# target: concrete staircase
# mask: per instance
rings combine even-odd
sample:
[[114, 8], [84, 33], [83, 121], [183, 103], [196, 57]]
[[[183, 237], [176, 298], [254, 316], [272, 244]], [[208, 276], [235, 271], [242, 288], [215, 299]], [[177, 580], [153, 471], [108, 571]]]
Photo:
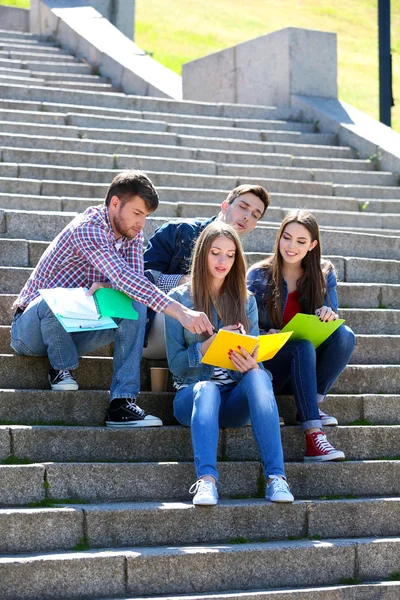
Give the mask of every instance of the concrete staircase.
[[[351, 148], [338, 146], [333, 135], [318, 132], [316, 124], [290, 121], [288, 111], [277, 108], [173, 101], [119, 94], [92, 73], [90, 67], [63, 53], [51, 43], [26, 34], [0, 32], [0, 378], [0, 598], [4, 600], [169, 597], [221, 600], [392, 600], [400, 598], [400, 188], [397, 174], [380, 172], [376, 160], [360, 159]], [[188, 489], [195, 479], [189, 430], [176, 426], [172, 413], [173, 393], [149, 393], [149, 362], [143, 360], [141, 406], [164, 419], [164, 428], [126, 432], [106, 430], [102, 425], [111, 373], [111, 348], [83, 357], [77, 374], [80, 392], [55, 393], [47, 390], [47, 360], [14, 356], [9, 347], [11, 305], [49, 241], [80, 211], [102, 199], [113, 174], [124, 168], [144, 169], [158, 187], [162, 201], [156, 216], [148, 218], [146, 236], [171, 217], [212, 216], [230, 189], [243, 182], [260, 182], [271, 192], [272, 203], [258, 229], [244, 242], [250, 264], [270, 251], [279, 221], [289, 207], [311, 208], [322, 226], [324, 251], [333, 261], [339, 273], [340, 314], [357, 334], [357, 346], [351, 362], [328, 397], [326, 408], [338, 417], [340, 426], [327, 431], [330, 440], [346, 453], [347, 460], [339, 464], [303, 464], [303, 437], [296, 423], [293, 399], [279, 397], [280, 412], [287, 423], [282, 432], [287, 472], [296, 501], [288, 507], [269, 504], [263, 500], [265, 482], [250, 428], [221, 431], [219, 454], [221, 502], [213, 509], [194, 509], [188, 499]]]

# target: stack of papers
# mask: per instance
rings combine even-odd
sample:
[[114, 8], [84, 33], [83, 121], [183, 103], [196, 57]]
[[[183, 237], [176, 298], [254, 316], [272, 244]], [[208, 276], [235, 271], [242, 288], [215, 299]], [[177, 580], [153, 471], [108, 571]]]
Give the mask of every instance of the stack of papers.
[[38, 291], [68, 333], [114, 328], [118, 327], [112, 316], [121, 318], [138, 319], [138, 314], [133, 308], [131, 299], [125, 293], [109, 288], [101, 288], [93, 295], [87, 296], [87, 288], [66, 288], [59, 287], [48, 289], [42, 289]]

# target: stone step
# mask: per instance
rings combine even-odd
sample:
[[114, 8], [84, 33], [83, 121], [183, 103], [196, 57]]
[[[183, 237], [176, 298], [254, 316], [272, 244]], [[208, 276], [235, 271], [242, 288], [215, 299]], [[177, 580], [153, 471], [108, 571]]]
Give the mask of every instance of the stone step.
[[[356, 584], [352, 582], [348, 585], [343, 584], [339, 584], [331, 586], [305, 587], [300, 582], [301, 588], [297, 587], [283, 589], [279, 590], [265, 589], [247, 592], [242, 591], [217, 593], [206, 593], [207, 600], [321, 600], [383, 600], [398, 600], [400, 593], [400, 583], [397, 581], [377, 581]], [[177, 596], [169, 595], [169, 600], [203, 600], [205, 595], [181, 595]], [[146, 600], [160, 600], [163, 597], [146, 597]], [[144, 597], [140, 599], [136, 598], [125, 598], [122, 600], [145, 600]]]
[[[5, 460], [12, 454], [17, 458], [32, 463], [55, 461], [56, 462], [128, 462], [193, 461], [193, 456], [190, 427], [173, 426], [139, 428], [128, 431], [122, 430], [114, 430], [104, 427], [60, 426], [41, 426], [5, 425], [0, 427], [0, 459]], [[330, 442], [345, 453], [347, 460], [369, 460], [400, 457], [400, 425], [348, 426], [328, 427], [326, 433]], [[243, 427], [239, 429], [225, 429], [221, 431], [218, 449], [218, 456], [227, 461], [242, 461], [259, 460], [260, 454], [250, 427]], [[281, 432], [285, 461], [302, 461], [305, 449], [304, 435], [298, 426], [285, 426]]]
[[[93, 198], [57, 196], [43, 196], [26, 193], [27, 194], [0, 192], [0, 207], [16, 210], [46, 210], [72, 212], [82, 212], [92, 205], [103, 203], [104, 198]], [[210, 197], [215, 199], [215, 206], [219, 212], [221, 203], [225, 200], [228, 192], [212, 190], [208, 195], [207, 190], [188, 188], [168, 188], [157, 186], [161, 202], [157, 214], [162, 214], [170, 216], [170, 214], [180, 215], [188, 204], [196, 202], [200, 213], [202, 209], [201, 204], [210, 204]], [[332, 196], [307, 196], [292, 194], [274, 194], [270, 195], [272, 203], [261, 222], [271, 221], [273, 216], [278, 210], [287, 211], [296, 207], [305, 208], [314, 212], [318, 210], [324, 210], [326, 206], [332, 206]], [[400, 213], [400, 203], [396, 201], [384, 201], [374, 200], [368, 203], [362, 215], [378, 215], [378, 224], [381, 213], [390, 213], [397, 219]], [[335, 197], [336, 214], [342, 211], [360, 214], [360, 201], [355, 199], [345, 199], [340, 201]], [[157, 161], [162, 160], [172, 168], [178, 168], [184, 161], [173, 159], [153, 159]], [[199, 171], [209, 169], [207, 161], [198, 161]], [[109, 167], [108, 158], [103, 161], [105, 167]], [[98, 164], [103, 162], [102, 157], [99, 157]]]
[[188, 502], [140, 503], [105, 503], [101, 505], [86, 504], [82, 505], [70, 503], [52, 508], [20, 508], [0, 509], [0, 554], [16, 554], [32, 552], [71, 551], [85, 537], [90, 548], [116, 548], [137, 546], [178, 545], [214, 543], [244, 543], [290, 539], [317, 539], [351, 537], [400, 536], [398, 516], [400, 509], [400, 498], [382, 498], [298, 501], [289, 506], [278, 506], [260, 499], [234, 500], [222, 500], [210, 511], [196, 508]]
[[[400, 284], [374, 283], [349, 283], [339, 282], [338, 287], [340, 314], [349, 321], [349, 325], [358, 333], [399, 335], [399, 317], [396, 309], [400, 309]], [[6, 317], [4, 322], [4, 318], [0, 318], [0, 324], [6, 325], [10, 323], [10, 315], [9, 308], [15, 298], [8, 297], [19, 293], [32, 271], [32, 268], [22, 267], [0, 266], [0, 289], [7, 297], [1, 305], [1, 309]], [[39, 243], [37, 248], [33, 248], [35, 260], [41, 257], [43, 246]]]
[[37, 77], [42, 78], [48, 81], [66, 82], [71, 81], [75, 83], [110, 83], [109, 78], [91, 74], [92, 73], [87, 73], [83, 74], [79, 73], [72, 73], [49, 72], [34, 69], [30, 71], [32, 77], [36, 78]]
[[[356, 330], [357, 338], [357, 343], [349, 364], [388, 364], [395, 365], [399, 363], [400, 349], [400, 335], [371, 335], [359, 334]], [[10, 325], [0, 325], [0, 354], [6, 354], [10, 352]], [[93, 355], [110, 356], [107, 352], [106, 355], [102, 349], [98, 352], [94, 352]], [[12, 319], [10, 315], [9, 321]], [[0, 302], [2, 297], [0, 295]]]
[[[162, 160], [158, 156], [142, 155], [119, 155], [61, 151], [56, 155], [48, 150], [40, 150], [25, 148], [13, 148], [5, 147], [1, 149], [2, 155], [2, 162], [27, 163], [77, 167], [85, 167], [123, 169], [130, 165], [135, 161], [140, 161], [144, 170], [155, 161]], [[35, 115], [35, 122], [60, 126], [68, 124], [70, 114], [61, 113], [29, 112], [23, 110], [10, 112], [5, 109], [0, 109], [0, 120], [5, 121], [10, 120], [22, 123], [26, 121], [32, 122], [33, 115]], [[295, 171], [301, 173], [308, 168], [313, 168], [314, 164], [326, 163], [325, 169], [345, 169], [350, 172], [356, 170], [372, 174], [377, 174], [368, 170], [369, 162], [352, 160], [305, 158], [300, 165], [301, 169]], [[264, 158], [264, 164], [291, 167], [296, 159], [288, 155], [283, 154], [265, 153]], [[205, 162], [215, 165], [218, 163], [211, 157], [207, 161], [195, 159], [196, 151], [185, 155], [194, 157], [190, 159], [183, 157], [171, 157], [171, 164], [182, 165], [182, 167], [168, 170], [184, 170], [184, 166], [187, 160], [196, 160], [200, 165]], [[238, 157], [236, 153], [228, 154], [221, 159], [235, 161]], [[141, 126], [142, 121], [138, 119], [133, 125]], [[159, 125], [157, 121], [150, 121], [146, 123]], [[360, 211], [360, 200], [355, 206]], [[216, 173], [216, 165], [213, 167], [212, 173]], [[214, 199], [208, 196], [208, 201]], [[364, 210], [369, 209], [367, 204]], [[156, 147], [153, 153], [157, 153]]]
[[44, 81], [44, 87], [56, 87], [61, 90], [64, 89], [69, 89], [82, 91], [85, 90], [92, 92], [104, 92], [111, 91], [114, 89], [112, 85], [108, 83], [82, 83], [74, 81], [69, 82], [64, 80], [58, 81]]
[[[203, 116], [212, 116], [233, 118], [260, 119], [284, 119], [289, 117], [290, 109], [253, 105], [245, 105], [222, 103], [211, 103], [188, 101], [179, 101], [161, 98], [155, 98], [147, 96], [132, 96], [118, 93], [94, 95], [87, 92], [75, 93], [63, 91], [46, 89], [32, 86], [29, 90], [23, 89], [19, 86], [5, 87], [1, 89], [0, 97], [9, 100], [39, 101], [49, 103], [55, 102], [74, 105], [132, 110], [133, 109], [167, 113]], [[24, 60], [31, 59], [25, 56], [13, 56], [9, 58], [20, 58]], [[69, 61], [74, 62], [75, 60], [72, 56]]]
[[[240, 165], [221, 165], [212, 161], [206, 161], [170, 159], [166, 162], [163, 158], [142, 156], [130, 157], [118, 157], [117, 162], [113, 160], [112, 168], [93, 168], [89, 171], [81, 166], [54, 165], [51, 158], [47, 163], [43, 155], [35, 165], [25, 165], [24, 154], [30, 158], [37, 158], [38, 150], [34, 153], [27, 151], [17, 151], [13, 149], [2, 149], [4, 167], [8, 164], [18, 164], [19, 176], [23, 178], [53, 179], [59, 177], [60, 169], [65, 173], [65, 178], [71, 181], [98, 183], [111, 180], [116, 168], [124, 168], [127, 164], [131, 165], [136, 163], [140, 168], [154, 175], [159, 168], [168, 185], [169, 171], [182, 173], [183, 183], [170, 182], [170, 185], [187, 186], [186, 179], [190, 177], [189, 185], [192, 185], [192, 178], [202, 174], [218, 176], [218, 180], [225, 182], [225, 178], [238, 176], [253, 179], [256, 174], [256, 169], [260, 171], [259, 181], [270, 180], [294, 181], [303, 183], [324, 183], [331, 180], [343, 183], [350, 183], [358, 180], [372, 186], [384, 185], [393, 186], [395, 195], [397, 191], [396, 182], [397, 176], [390, 173], [362, 171], [313, 170], [288, 167], [264, 166], [259, 168]], [[59, 130], [68, 129], [69, 134], [80, 136], [79, 130], [71, 129], [60, 124], [50, 126]], [[202, 181], [194, 179], [194, 187], [202, 187]], [[314, 181], [314, 175], [318, 172], [322, 173], [318, 176], [319, 182]], [[332, 190], [329, 186], [324, 193], [331, 195]], [[229, 186], [219, 184], [215, 187], [224, 189]], [[308, 192], [312, 194], [315, 186], [311, 186]], [[14, 124], [9, 122], [10, 128], [5, 128], [12, 130]], [[359, 218], [365, 213], [358, 211]], [[39, 124], [40, 127], [47, 127], [47, 124]], [[213, 187], [214, 179], [209, 187]], [[154, 125], [158, 122], [148, 122]], [[24, 123], [17, 123], [22, 127]], [[199, 169], [195, 169], [198, 163]]]
[[[0, 506], [23, 506], [33, 502], [43, 502], [45, 498], [57, 500], [69, 498], [75, 502], [165, 501], [190, 500], [188, 491], [195, 477], [192, 462], [163, 462], [157, 463], [106, 463], [60, 463], [0, 465], [0, 470], [3, 486], [0, 490]], [[305, 499], [348, 497], [399, 496], [398, 482], [400, 465], [400, 460], [376, 460], [372, 461], [349, 461], [334, 463], [286, 463], [285, 470], [296, 500]], [[217, 464], [220, 475], [219, 492], [221, 498], [264, 497], [264, 486], [261, 463], [251, 461], [239, 462], [222, 461]]]
[[[256, 129], [265, 128], [267, 123], [269, 129], [285, 129], [311, 132], [310, 125], [306, 123], [278, 120], [272, 118], [260, 119], [253, 118], [247, 119], [207, 116], [169, 112], [155, 112], [151, 110], [134, 110], [82, 105], [45, 102], [33, 102], [25, 101], [25, 109], [30, 110], [36, 110], [48, 112], [61, 111], [65, 113], [84, 114], [93, 117], [109, 119], [114, 117], [116, 126], [120, 127], [119, 122], [128, 122], [132, 118], [137, 118], [170, 122], [182, 122], [201, 125], [208, 124], [229, 127], [244, 127]], [[0, 99], [0, 105], [13, 110], [18, 106], [20, 101], [9, 99]], [[33, 63], [26, 63], [14, 60], [7, 63], [28, 65]], [[54, 63], [38, 62], [33, 64], [49, 65]], [[87, 69], [87, 63], [80, 63], [80, 66], [86, 65]], [[79, 63], [75, 63], [75, 69]], [[372, 165], [371, 161], [365, 161]]]
[[[47, 72], [53, 73], [56, 72], [61, 74], [63, 73], [89, 75], [92, 74], [93, 69], [86, 62], [68, 62], [64, 63], [58, 62], [57, 63], [44, 61], [28, 61], [13, 59], [14, 60], [8, 59], [0, 58], [0, 64], [2, 67], [18, 69], [22, 72], [25, 70]], [[13, 108], [14, 104], [11, 100], [8, 104]], [[0, 101], [0, 106], [4, 105], [5, 101]]]
[[[176, 125], [161, 118], [152, 120], [144, 119], [144, 115], [139, 113], [137, 118], [123, 118], [100, 116], [86, 114], [65, 112], [65, 125], [87, 128], [87, 127], [127, 131], [138, 129], [146, 130], [150, 129], [162, 131], [179, 132]], [[251, 139], [259, 141], [269, 141], [267, 135], [255, 129], [232, 128], [207, 128], [210, 137], [215, 137], [216, 133], [221, 132], [225, 133], [224, 137]], [[3, 120], [12, 122], [19, 121], [28, 122], [31, 128], [34, 123], [41, 122], [42, 112], [6, 111], [2, 111]], [[58, 74], [17, 69], [0, 69], [5, 74], [12, 74], [18, 77], [37, 77], [48, 80], [61, 79]], [[108, 80], [92, 75], [78, 75], [67, 73], [62, 76], [63, 80], [73, 79], [75, 81], [99, 82]], [[371, 169], [371, 161], [361, 161], [351, 160], [347, 166], [357, 168], [360, 162], [362, 171]], [[196, 135], [206, 135], [206, 128], [194, 124], [187, 130]], [[52, 113], [48, 113], [47, 124], [52, 124]], [[282, 132], [277, 129], [277, 135], [283, 136]], [[292, 134], [298, 137], [298, 132]], [[299, 166], [304, 166], [305, 160]], [[288, 155], [287, 160], [292, 159]], [[327, 160], [328, 169], [330, 165]], [[233, 135], [228, 135], [229, 131]]]
[[[392, 232], [400, 229], [400, 213], [370, 213], [350, 211], [326, 210], [325, 207], [332, 206], [332, 197], [326, 196], [326, 205], [320, 208], [323, 210], [315, 209], [312, 211], [320, 226], [325, 226], [364, 229], [372, 229], [376, 230], [385, 229]], [[220, 204], [189, 202], [187, 203], [178, 203], [179, 217], [202, 218], [210, 217], [218, 213]], [[287, 208], [281, 208], [275, 205], [270, 207], [263, 217], [263, 222], [276, 222], [280, 223], [287, 212]], [[158, 213], [162, 215], [164, 206], [160, 206]], [[164, 208], [168, 210], [168, 204]], [[295, 208], [294, 201], [292, 208]]]
[[[213, 148], [250, 151], [263, 150], [267, 142], [294, 143], [298, 145], [317, 143], [317, 139], [320, 145], [334, 146], [334, 135], [292, 133], [288, 132], [283, 133], [271, 131], [268, 135], [268, 139], [257, 141], [242, 139], [234, 139], [218, 136], [218, 130], [213, 137], [203, 136], [201, 128], [193, 127], [193, 133], [187, 134], [171, 131], [175, 128], [171, 124], [167, 127], [170, 132], [166, 132], [167, 123], [140, 120], [141, 130], [133, 130], [113, 129], [76, 126], [66, 126], [62, 128], [56, 126], [34, 123], [0, 122], [1, 132], [31, 135], [67, 137], [75, 137], [78, 132], [80, 138], [96, 140], [105, 140], [117, 142], [129, 142], [134, 141], [146, 143], [179, 145], [193, 147]], [[153, 123], [159, 123], [158, 129], [164, 133], [156, 136], [147, 132], [147, 125]], [[56, 82], [49, 82], [45, 81], [44, 85], [63, 87], [72, 86], [79, 87], [78, 83]], [[106, 84], [93, 84], [97, 91], [105, 91], [112, 86]], [[89, 89], [91, 84], [82, 84], [81, 89]], [[315, 139], [310, 136], [320, 135], [321, 137]], [[7, 82], [7, 78], [3, 77], [4, 82]], [[241, 133], [243, 130], [233, 130]], [[259, 137], [257, 131], [253, 133]], [[13, 83], [10, 77], [10, 85]], [[2, 82], [0, 77], [0, 87]], [[295, 140], [290, 139], [294, 136]]]
[[[47, 169], [54, 167], [85, 169], [84, 181], [88, 175], [87, 168], [115, 170], [129, 168], [134, 164], [139, 165], [141, 169], [153, 171], [161, 166], [166, 170], [171, 171], [191, 172], [197, 164], [196, 173], [206, 173], [216, 175], [220, 165], [214, 160], [202, 160], [195, 157], [195, 152], [179, 157], [163, 157], [137, 154], [129, 155], [118, 155], [60, 151], [55, 156], [54, 151], [24, 148], [12, 148], [6, 146], [0, 149], [2, 163], [32, 163], [36, 165], [47, 165]], [[46, 125], [50, 118], [53, 125], [62, 128], [69, 115], [64, 119], [63, 113], [37, 113], [39, 121]], [[282, 156], [290, 162], [290, 156], [270, 154], [264, 159], [274, 165], [281, 161]], [[273, 176], [276, 168], [276, 176], [283, 175], [285, 179], [291, 171], [291, 166], [285, 170], [270, 166], [268, 170]], [[369, 212], [369, 204], [374, 205], [376, 201], [369, 202], [363, 209], [361, 201], [357, 199], [354, 203], [354, 210]], [[208, 193], [205, 189], [203, 193], [204, 201], [212, 202], [217, 192]], [[398, 208], [392, 212], [400, 212], [399, 202], [387, 205]], [[304, 169], [295, 169], [296, 173], [307, 175], [308, 171]], [[14, 111], [13, 118], [19, 115], [23, 117], [26, 112], [22, 111], [18, 113]], [[366, 176], [375, 175], [375, 172], [361, 171]], [[335, 201], [335, 206], [339, 201], [346, 207], [346, 202], [342, 200]], [[78, 171], [74, 172], [74, 178], [77, 179]], [[8, 112], [3, 110], [3, 118]], [[328, 180], [330, 172], [326, 171]], [[313, 195], [310, 200], [315, 202]], [[239, 165], [232, 165], [233, 169]], [[232, 161], [236, 158], [233, 154]], [[214, 200], [219, 201], [219, 196]], [[156, 147], [153, 153], [157, 153]], [[328, 200], [332, 202], [330, 195]]]
[[[104, 425], [104, 417], [109, 401], [109, 392], [104, 390], [80, 390], [72, 394], [68, 392], [56, 392], [48, 390], [23, 389], [25, 390], [0, 389], [0, 423], [4, 425], [18, 424], [33, 425]], [[326, 412], [335, 416], [341, 425], [356, 423], [367, 423], [381, 425], [400, 425], [399, 412], [400, 396], [384, 394], [368, 394], [362, 395], [328, 394], [323, 406]], [[176, 425], [177, 423], [173, 415], [173, 404], [174, 392], [155, 393], [143, 390], [140, 395], [140, 405], [147, 413], [159, 416], [165, 425]], [[292, 396], [277, 396], [279, 412], [287, 425], [296, 425], [296, 406]]]
[[[400, 365], [370, 364], [358, 365], [348, 365], [332, 388], [333, 393], [358, 394], [370, 393], [375, 394], [400, 394]], [[48, 371], [48, 360], [44, 357], [26, 357], [8, 353], [1, 354], [0, 379], [3, 388], [10, 389], [48, 389], [47, 375]], [[105, 356], [86, 356], [81, 359], [80, 364], [75, 374], [81, 389], [109, 389], [112, 376], [112, 359]]]
[[29, 40], [40, 42], [40, 37], [31, 33], [15, 31], [0, 29], [0, 39]]
[[299, 572], [303, 586], [334, 585], [340, 581], [358, 578], [362, 580], [388, 578], [399, 566], [399, 539], [374, 538], [340, 539], [330, 539], [325, 543], [309, 540], [274, 541], [254, 544], [160, 547], [140, 547], [111, 552], [104, 550], [58, 554], [33, 554], [25, 557], [11, 556], [0, 559], [0, 574], [4, 591], [4, 600], [32, 598], [32, 591], [40, 599], [67, 598], [71, 599], [96, 598], [106, 595], [114, 597], [166, 594], [199, 593], [225, 591], [234, 588], [241, 590], [292, 587], [299, 584]]
[[[381, 230], [379, 235], [372, 232], [367, 232], [348, 230], [333, 229], [323, 226], [321, 232], [324, 253], [328, 255], [355, 256], [362, 258], [370, 258], [400, 260], [400, 240], [398, 235], [392, 235], [390, 230]], [[19, 239], [23, 238], [31, 240], [50, 241], [75, 217], [76, 213], [45, 211], [38, 211], [34, 213], [28, 211], [0, 209], [0, 237]], [[277, 224], [262, 223], [252, 233], [243, 240], [243, 245], [246, 252], [259, 252], [264, 248], [266, 253], [272, 248], [276, 238]], [[24, 189], [37, 194], [45, 192], [50, 196], [54, 196], [54, 191], [60, 191], [61, 185], [65, 193], [69, 182], [46, 181], [14, 179], [10, 178], [8, 182], [16, 185], [10, 191], [22, 194]], [[147, 217], [144, 232], [145, 238], [149, 238], [159, 226], [168, 221], [165, 217], [151, 217]], [[91, 184], [79, 184], [79, 191], [89, 194], [98, 192], [99, 188]], [[74, 191], [78, 192], [78, 184], [72, 184]], [[0, 179], [0, 190], [3, 183]], [[8, 179], [3, 177], [4, 182]]]
[[[331, 255], [325, 255], [323, 257], [332, 261], [336, 270], [338, 278], [341, 282], [354, 283], [397, 283], [400, 279], [400, 261], [393, 260], [346, 257]], [[49, 242], [45, 242], [22, 239], [6, 238], [0, 238], [0, 266], [25, 267], [35, 267], [42, 254], [49, 247]], [[266, 252], [247, 252], [246, 256], [248, 266], [252, 265], [270, 255]], [[38, 196], [37, 198], [56, 203], [62, 199], [50, 199]]]
[[62, 62], [75, 62], [75, 57], [62, 52], [56, 48], [52, 48], [48, 52], [45, 48], [39, 47], [36, 49], [28, 49], [0, 50], [0, 58], [29, 61], [32, 60], [41, 61], [39, 60], [52, 61], [53, 63]]
[[[289, 121], [263, 121], [251, 120], [243, 122], [237, 120], [227, 119], [227, 123], [218, 124], [221, 120], [210, 117], [202, 117], [202, 123], [187, 123], [183, 125], [179, 124], [182, 115], [176, 115], [176, 122], [172, 120], [172, 115], [167, 115], [168, 120], [165, 119], [165, 115], [161, 113], [146, 113], [146, 120], [143, 113], [138, 115], [136, 119], [129, 117], [98, 115], [87, 113], [73, 113], [68, 116], [69, 125], [106, 129], [130, 130], [137, 127], [135, 120], [140, 121], [143, 127], [152, 122], [161, 123], [168, 123], [168, 130], [171, 132], [201, 135], [209, 137], [227, 137], [247, 139], [253, 139], [257, 141], [268, 141], [268, 135], [273, 131], [278, 132], [283, 136], [285, 131], [288, 136], [287, 141], [303, 140], [302, 134], [308, 135], [312, 133], [307, 124], [299, 123], [293, 123]], [[316, 136], [310, 140], [319, 140], [318, 134], [312, 134]], [[150, 119], [150, 115], [154, 115], [154, 119]]]
[[251, 165], [221, 164], [217, 164], [217, 175], [241, 175], [244, 173], [248, 177], [271, 177], [282, 179], [289, 179], [322, 182], [329, 181], [335, 183], [353, 184], [394, 186], [398, 186], [398, 175], [393, 173], [373, 171], [333, 169], [297, 167], [255, 166]]
[[[3, 83], [14, 84], [25, 83], [30, 85], [33, 81], [44, 86], [54, 86], [60, 88], [85, 90], [104, 92], [102, 91], [112, 90], [112, 85], [108, 83], [103, 83], [96, 81], [81, 81], [62, 79], [52, 80], [48, 81], [47, 77], [43, 77], [38, 74], [28, 74], [21, 73], [21, 75], [7, 74], [4, 69], [0, 73], [0, 84]], [[0, 124], [0, 128], [5, 129], [4, 124]], [[92, 77], [90, 76], [82, 76], [82, 78], [87, 77]], [[74, 77], [80, 77], [78, 75]]]
[[[349, 188], [348, 193], [367, 200], [370, 196], [379, 199], [400, 197], [400, 188], [383, 186], [350, 186], [339, 184], [332, 184], [328, 182], [299, 181], [275, 178], [262, 178], [226, 176], [204, 174], [170, 172], [145, 169], [155, 186], [202, 188], [216, 188], [222, 190], [228, 190], [240, 184], [237, 182], [255, 183], [263, 185], [272, 193], [297, 193], [331, 197], [335, 195], [338, 188]], [[66, 192], [63, 184], [67, 185], [66, 196], [82, 196], [97, 197], [101, 196], [116, 170], [111, 171], [111, 177], [107, 169], [87, 170], [83, 178], [87, 181], [83, 182], [80, 168], [53, 166], [49, 167], [37, 165], [18, 165], [14, 163], [4, 163], [1, 168], [0, 191], [5, 192], [18, 193], [19, 187], [23, 182], [8, 181], [13, 177], [17, 176], [12, 174], [19, 172], [19, 178], [24, 179], [28, 178], [35, 179], [43, 173], [44, 179], [37, 182], [36, 189], [40, 189], [43, 195], [61, 195]], [[67, 170], [71, 173], [72, 180], [61, 182], [53, 177], [58, 177]], [[138, 160], [129, 166], [141, 168], [142, 164]], [[10, 133], [0, 133], [0, 143], [5, 136], [10, 136]], [[148, 133], [144, 135], [160, 136], [170, 134]], [[34, 187], [29, 193], [37, 193]], [[30, 144], [34, 139], [29, 135]], [[103, 179], [104, 185], [100, 185]]]
[[4, 39], [0, 39], [0, 50], [6, 50], [11, 51], [23, 49], [30, 50], [36, 50], [40, 49], [41, 52], [48, 53], [46, 52], [52, 53], [56, 52], [71, 56], [71, 54], [60, 48], [59, 44], [49, 42], [34, 40], [35, 41], [21, 40], [13, 40], [11, 37], [8, 41]]
[[[253, 146], [247, 151], [231, 148], [229, 140], [225, 143], [223, 139], [214, 138], [206, 148], [197, 148], [199, 138], [190, 138], [191, 144], [177, 146], [177, 140], [182, 141], [180, 137], [174, 134], [164, 133], [161, 139], [162, 143], [155, 149], [155, 134], [139, 133], [145, 141], [141, 142], [138, 138], [139, 134], [135, 132], [134, 140], [130, 132], [131, 139], [125, 143], [103, 139], [73, 138], [49, 136], [39, 136], [39, 131], [33, 136], [22, 133], [18, 134], [14, 133], [2, 133], [0, 137], [1, 145], [7, 147], [24, 147], [33, 149], [37, 148], [48, 150], [67, 151], [96, 152], [120, 155], [124, 154], [153, 155], [176, 157], [197, 158], [201, 160], [209, 160], [241, 162], [246, 164], [254, 158], [256, 164], [264, 164], [267, 159], [263, 158], [265, 154], [276, 153], [280, 155], [291, 153], [295, 156], [325, 156], [332, 157], [349, 156], [350, 149], [341, 147], [285, 144], [267, 142], [259, 143], [263, 147]], [[170, 146], [166, 141], [171, 140]]]

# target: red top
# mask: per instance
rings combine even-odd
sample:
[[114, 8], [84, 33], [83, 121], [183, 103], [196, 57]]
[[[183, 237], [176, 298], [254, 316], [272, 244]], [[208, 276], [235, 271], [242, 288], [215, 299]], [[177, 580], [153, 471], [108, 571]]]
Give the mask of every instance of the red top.
[[283, 317], [283, 327], [299, 312], [301, 312], [301, 307], [297, 299], [297, 290], [296, 290], [288, 294], [287, 302], [284, 310]]

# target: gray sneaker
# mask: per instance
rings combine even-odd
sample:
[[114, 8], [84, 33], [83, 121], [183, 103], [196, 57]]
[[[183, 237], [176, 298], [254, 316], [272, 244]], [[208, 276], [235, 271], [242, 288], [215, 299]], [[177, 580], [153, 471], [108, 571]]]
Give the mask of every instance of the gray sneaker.
[[271, 476], [272, 481], [267, 486], [266, 495], [266, 499], [272, 502], [281, 502], [290, 503], [294, 501], [294, 497], [290, 491], [289, 486], [286, 480], [277, 476]]

